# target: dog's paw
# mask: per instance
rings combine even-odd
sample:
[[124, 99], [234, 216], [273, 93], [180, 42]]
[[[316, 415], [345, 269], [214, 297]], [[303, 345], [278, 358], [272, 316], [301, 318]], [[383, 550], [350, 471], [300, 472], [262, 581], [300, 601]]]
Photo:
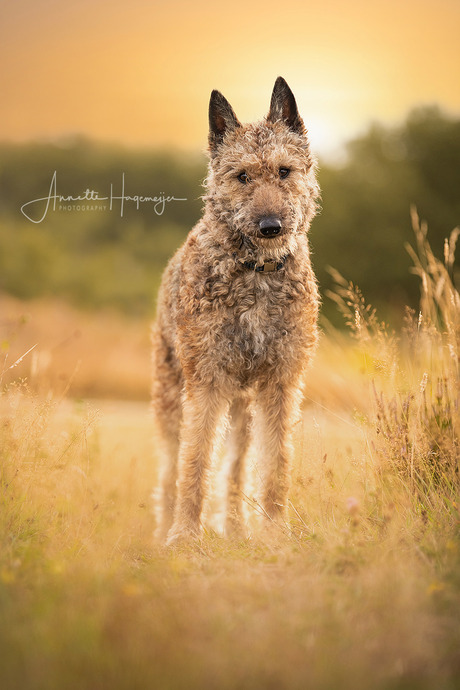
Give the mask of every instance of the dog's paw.
[[196, 541], [200, 536], [200, 529], [189, 525], [177, 526], [173, 525], [167, 535], [165, 544], [169, 547], [174, 546], [178, 546]]
[[153, 539], [155, 543], [160, 544], [164, 544], [167, 538], [168, 534], [170, 530], [170, 525], [166, 526], [161, 524], [156, 527], [153, 533]]

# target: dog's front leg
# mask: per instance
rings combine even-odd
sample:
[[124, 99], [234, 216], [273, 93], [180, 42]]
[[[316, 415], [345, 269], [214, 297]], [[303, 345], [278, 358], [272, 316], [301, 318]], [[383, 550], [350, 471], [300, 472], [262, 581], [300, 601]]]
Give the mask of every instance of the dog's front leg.
[[236, 398], [232, 404], [230, 414], [231, 428], [228, 440], [228, 453], [229, 469], [227, 491], [226, 535], [242, 535], [242, 494], [241, 487], [245, 458], [249, 446], [251, 417], [248, 407], [248, 399]]
[[263, 451], [263, 456], [260, 461], [263, 480], [262, 503], [265, 512], [268, 518], [278, 521], [285, 521], [287, 510], [287, 502], [293, 453], [292, 438], [293, 427], [298, 418], [301, 394], [300, 386], [292, 382], [287, 384], [269, 381], [259, 386], [257, 397], [256, 430], [257, 444]]
[[225, 403], [222, 397], [214, 387], [206, 387], [198, 388], [190, 386], [186, 388], [183, 401], [183, 413], [180, 442], [179, 463], [178, 492], [173, 524], [168, 534], [167, 545], [191, 537], [195, 537], [199, 535], [201, 527], [200, 518], [207, 488], [207, 481], [212, 453], [218, 422], [225, 408]]

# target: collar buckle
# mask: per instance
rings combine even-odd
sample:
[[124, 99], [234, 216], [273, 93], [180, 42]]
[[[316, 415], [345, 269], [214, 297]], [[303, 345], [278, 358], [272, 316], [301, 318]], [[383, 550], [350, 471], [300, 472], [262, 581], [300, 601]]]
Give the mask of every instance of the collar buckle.
[[266, 272], [272, 272], [276, 270], [277, 268], [277, 263], [273, 260], [269, 260], [271, 261], [265, 261], [263, 265], [259, 267], [256, 268], [256, 270]]

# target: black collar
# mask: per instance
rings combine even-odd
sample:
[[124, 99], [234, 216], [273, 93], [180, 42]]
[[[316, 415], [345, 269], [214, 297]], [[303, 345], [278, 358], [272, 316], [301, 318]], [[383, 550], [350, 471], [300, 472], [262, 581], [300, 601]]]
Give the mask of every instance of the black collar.
[[246, 261], [237, 258], [238, 263], [239, 263], [243, 266], [249, 270], [252, 270], [256, 272], [269, 272], [280, 271], [284, 267], [287, 257], [286, 255], [278, 262], [274, 260], [269, 260], [265, 261], [261, 264], [257, 264], [256, 261]]

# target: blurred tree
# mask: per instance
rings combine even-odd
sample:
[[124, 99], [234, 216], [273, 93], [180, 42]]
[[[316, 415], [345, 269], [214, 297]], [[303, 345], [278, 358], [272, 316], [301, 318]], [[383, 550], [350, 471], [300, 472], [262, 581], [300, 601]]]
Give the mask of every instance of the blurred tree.
[[[460, 121], [447, 116], [435, 107], [413, 109], [402, 126], [389, 129], [375, 123], [365, 135], [347, 144], [347, 162], [340, 167], [320, 166], [323, 211], [311, 227], [315, 266], [323, 292], [333, 284], [327, 272], [327, 265], [332, 266], [361, 287], [367, 299], [389, 317], [405, 303], [417, 307], [419, 292], [418, 280], [409, 273], [411, 262], [403, 247], [406, 242], [414, 243], [410, 220], [410, 205], [415, 204], [421, 217], [428, 222], [430, 242], [437, 255], [442, 257], [444, 239], [460, 221]], [[323, 308], [327, 316], [334, 317], [333, 307], [326, 302]]]
[[[167, 261], [201, 214], [202, 182], [206, 173], [205, 156], [161, 151], [130, 150], [77, 138], [58, 143], [0, 144], [0, 290], [22, 297], [58, 295], [86, 307], [114, 306], [132, 314], [151, 313], [161, 273]], [[365, 297], [389, 317], [404, 304], [418, 306], [418, 280], [409, 273], [410, 261], [403, 244], [413, 240], [409, 214], [411, 203], [416, 205], [421, 217], [428, 222], [430, 242], [437, 256], [442, 256], [444, 239], [460, 221], [460, 121], [448, 116], [435, 107], [414, 109], [400, 127], [387, 128], [374, 123], [365, 135], [347, 144], [347, 159], [341, 166], [320, 165], [323, 210], [313, 223], [311, 234], [313, 257], [322, 292], [332, 285], [326, 266], [332, 266], [361, 287]], [[21, 204], [47, 195], [54, 170], [57, 174], [58, 194], [81, 195], [87, 188], [107, 197], [112, 183], [115, 196], [120, 194], [123, 172], [126, 195], [156, 196], [164, 194], [188, 200], [167, 204], [162, 215], [156, 214], [152, 203], [142, 204], [138, 211], [133, 202], [126, 202], [122, 218], [118, 201], [113, 210], [86, 212], [51, 211], [40, 224], [33, 224], [20, 213]], [[336, 308], [326, 298], [322, 311], [332, 319]]]
[[[54, 294], [86, 307], [114, 306], [132, 314], [143, 314], [153, 311], [154, 297], [163, 268], [201, 213], [202, 182], [206, 172], [204, 156], [157, 151], [126, 150], [120, 147], [103, 145], [80, 138], [57, 144], [0, 145], [0, 290], [25, 298]], [[153, 202], [141, 203], [138, 210], [134, 201], [125, 201], [122, 217], [120, 200], [114, 200], [113, 210], [109, 211], [109, 202], [77, 202], [73, 205], [105, 205], [105, 211], [49, 211], [41, 223], [32, 223], [21, 214], [22, 203], [48, 196], [53, 172], [57, 172], [57, 193], [66, 196], [81, 196], [87, 189], [96, 191], [99, 197], [110, 196], [112, 184], [114, 196], [121, 196], [124, 173], [125, 195], [151, 197], [164, 195], [187, 201], [165, 203], [164, 213], [156, 214]], [[40, 219], [45, 202], [33, 209], [33, 218]]]

